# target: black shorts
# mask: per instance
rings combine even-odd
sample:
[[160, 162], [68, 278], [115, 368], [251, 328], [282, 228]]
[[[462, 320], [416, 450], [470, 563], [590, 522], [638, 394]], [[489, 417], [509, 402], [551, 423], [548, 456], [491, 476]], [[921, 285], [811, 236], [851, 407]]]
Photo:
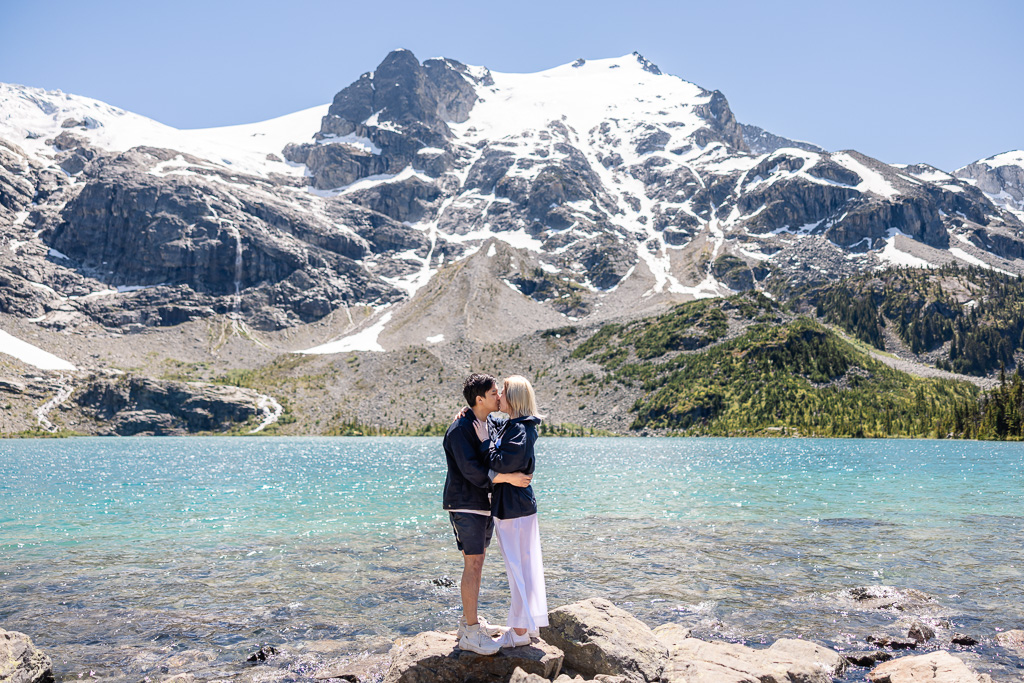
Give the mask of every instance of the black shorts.
[[493, 519], [489, 513], [484, 515], [460, 512], [449, 512], [450, 519], [457, 543], [458, 549], [466, 555], [482, 555], [490, 543], [493, 530]]

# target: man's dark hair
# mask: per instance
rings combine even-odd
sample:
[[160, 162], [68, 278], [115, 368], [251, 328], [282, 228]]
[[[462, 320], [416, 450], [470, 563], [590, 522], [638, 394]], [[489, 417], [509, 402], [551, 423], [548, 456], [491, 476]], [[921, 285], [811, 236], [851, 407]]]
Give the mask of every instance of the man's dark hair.
[[494, 377], [488, 374], [474, 373], [467, 378], [464, 385], [463, 394], [470, 408], [475, 408], [477, 397], [483, 397], [490, 389], [496, 385], [496, 381]]

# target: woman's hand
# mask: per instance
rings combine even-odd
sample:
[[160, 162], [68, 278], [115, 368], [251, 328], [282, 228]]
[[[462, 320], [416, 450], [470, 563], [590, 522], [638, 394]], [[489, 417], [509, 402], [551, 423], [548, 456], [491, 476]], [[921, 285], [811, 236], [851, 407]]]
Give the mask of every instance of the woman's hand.
[[459, 420], [469, 412], [470, 408], [467, 406], [463, 406], [461, 410], [453, 417], [453, 422]]
[[493, 480], [493, 483], [497, 484], [502, 483], [507, 483], [517, 487], [525, 487], [530, 486], [533, 476], [532, 474], [528, 475], [522, 472], [514, 472], [512, 473], [501, 473], [496, 475]]
[[478, 419], [475, 419], [473, 424], [476, 434], [478, 438], [482, 443], [488, 440], [489, 436], [487, 427], [486, 423]]

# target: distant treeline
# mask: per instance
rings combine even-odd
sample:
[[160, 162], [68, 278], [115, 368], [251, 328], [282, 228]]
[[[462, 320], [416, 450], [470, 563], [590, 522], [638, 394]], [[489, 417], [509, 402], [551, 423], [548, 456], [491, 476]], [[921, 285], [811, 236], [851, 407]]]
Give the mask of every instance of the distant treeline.
[[855, 337], [881, 350], [886, 350], [884, 328], [890, 328], [914, 354], [934, 354], [936, 367], [962, 374], [984, 376], [1006, 366], [1014, 366], [1014, 352], [1024, 349], [1024, 281], [998, 272], [976, 268], [961, 268], [954, 265], [936, 269], [895, 269], [855, 277], [808, 292], [796, 302], [813, 302], [818, 317], [841, 327]]

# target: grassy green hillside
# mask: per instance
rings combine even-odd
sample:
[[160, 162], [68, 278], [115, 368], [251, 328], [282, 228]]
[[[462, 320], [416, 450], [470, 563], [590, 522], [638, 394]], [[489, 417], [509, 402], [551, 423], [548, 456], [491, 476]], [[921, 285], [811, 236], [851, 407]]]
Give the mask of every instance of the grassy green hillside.
[[[804, 317], [779, 324], [760, 321], [774, 316], [777, 307], [762, 296], [740, 295], [727, 300], [695, 302], [678, 307], [671, 314], [625, 326], [607, 325], [579, 346], [574, 353], [599, 363], [608, 373], [598, 381], [639, 384], [643, 393], [632, 408], [636, 419], [631, 427], [689, 435], [759, 435], [775, 433], [810, 436], [901, 436], [942, 437], [958, 433], [958, 415], [967, 416], [978, 401], [978, 388], [966, 382], [917, 378], [892, 369], [875, 360], [814, 320]], [[751, 325], [740, 335], [716, 344], [711, 342], [724, 336], [724, 309], [741, 310]], [[697, 351], [683, 352], [688, 346], [704, 347]]]
[[852, 335], [880, 349], [886, 349], [886, 328], [896, 335], [912, 353], [925, 355], [940, 368], [963, 374], [982, 376], [1014, 363], [1014, 353], [1024, 348], [1024, 281], [988, 269], [951, 267], [937, 269], [895, 269], [859, 276], [802, 293], [793, 303], [797, 306], [812, 307], [818, 317], [840, 326]]

